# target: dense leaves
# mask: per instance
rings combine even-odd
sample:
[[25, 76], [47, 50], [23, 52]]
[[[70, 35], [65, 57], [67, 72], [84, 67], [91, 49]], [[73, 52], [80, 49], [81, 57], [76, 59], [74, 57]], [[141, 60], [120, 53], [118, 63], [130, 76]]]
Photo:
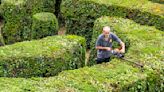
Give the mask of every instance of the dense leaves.
[[[95, 64], [96, 53], [95, 44], [97, 38], [100, 33], [101, 35], [101, 30], [103, 26], [111, 26], [111, 29], [112, 27], [114, 33], [115, 33], [125, 42], [127, 47], [128, 47], [125, 55], [125, 58], [129, 59], [131, 61], [143, 64], [145, 69], [151, 71], [159, 76], [154, 79], [156, 79], [159, 81], [154, 85], [160, 85], [158, 86], [162, 89], [163, 88], [164, 78], [163, 80], [164, 74], [164, 61], [163, 63], [164, 58], [162, 52], [163, 54], [164, 48], [164, 40], [163, 42], [164, 37], [164, 33], [152, 27], [144, 26], [142, 26], [130, 20], [126, 19], [119, 18], [113, 17], [101, 17], [95, 21], [94, 30], [91, 45], [91, 55], [90, 60], [88, 64], [91, 65]], [[154, 75], [155, 74], [150, 74], [149, 76], [150, 78], [154, 78]], [[152, 80], [155, 81], [157, 80]]]
[[66, 20], [67, 32], [67, 33], [71, 34], [75, 34], [83, 36], [87, 39], [87, 43], [89, 47], [89, 42], [91, 41], [92, 33], [93, 21], [94, 23], [95, 19], [105, 15], [111, 16], [115, 16], [132, 19], [133, 20], [138, 23], [152, 26], [153, 25], [157, 28], [162, 30], [163, 32], [164, 28], [163, 26], [164, 24], [164, 7], [162, 4], [154, 3], [150, 2], [152, 1], [142, 0], [63, 0], [61, 8], [61, 11]]
[[[142, 61], [146, 59], [146, 58], [150, 58], [150, 54], [151, 55], [151, 59], [148, 60], [148, 62], [155, 63], [154, 61], [159, 61], [159, 63], [162, 62], [163, 59], [162, 54], [164, 49], [163, 32], [160, 31], [152, 27], [144, 26], [142, 26], [134, 22], [127, 19], [112, 17], [102, 17], [100, 18], [99, 18], [95, 21], [93, 35], [91, 44], [92, 46], [92, 50], [91, 55], [93, 55], [95, 57], [96, 50], [95, 52], [95, 43], [98, 36], [102, 31], [102, 27], [105, 26], [111, 26], [113, 32], [117, 34], [126, 44], [127, 48], [128, 52], [127, 50], [128, 57], [139, 59], [143, 59], [137, 61]], [[93, 57], [91, 57], [91, 60], [93, 60]], [[142, 56], [144, 57], [141, 57]], [[152, 59], [153, 58], [155, 59]]]
[[52, 76], [57, 74], [63, 70], [69, 69], [73, 69], [78, 68], [84, 66], [85, 62], [85, 39], [81, 37], [75, 36], [51, 36], [53, 37], [49, 37], [39, 40], [28, 41], [17, 43], [12, 45], [6, 46], [0, 48], [0, 76], [9, 77], [24, 77], [41, 76], [43, 77], [48, 76]]
[[38, 13], [34, 15], [33, 16], [32, 31], [31, 37], [34, 39], [42, 38], [48, 36], [57, 35], [58, 31], [58, 21], [56, 17], [53, 13], [43, 12], [39, 13]]
[[[22, 91], [43, 92], [84, 92], [137, 92], [164, 92], [164, 56], [163, 58], [164, 50], [164, 32], [163, 34], [164, 26], [164, 7], [162, 4], [162, 0], [59, 0], [56, 5], [54, 0], [3, 0], [0, 9], [0, 16], [3, 15], [5, 22], [3, 30], [3, 36], [7, 44], [19, 41], [28, 40], [46, 37], [42, 39], [38, 40], [27, 41], [5, 46], [0, 48], [0, 91], [6, 92], [10, 91], [17, 92]], [[125, 58], [131, 61], [142, 64], [145, 67], [141, 68], [125, 60], [112, 59], [110, 63], [104, 63], [99, 65], [95, 65], [96, 52], [95, 47], [95, 43], [98, 36], [102, 31], [103, 26], [111, 26], [113, 32], [117, 34], [126, 44], [126, 51]], [[61, 7], [63, 16], [66, 21], [67, 33], [70, 34], [75, 34], [83, 36], [87, 39], [87, 45], [91, 47], [91, 55], [88, 65], [94, 65], [90, 67], [83, 67], [85, 63], [85, 45], [86, 47], [85, 39], [81, 37], [71, 35], [65, 36], [59, 36], [45, 37], [45, 36], [57, 34], [58, 24], [56, 17], [53, 15], [55, 7], [59, 8], [61, 1], [63, 1]], [[57, 17], [60, 16], [60, 10], [56, 10]], [[6, 77], [26, 77], [24, 78], [4, 78]], [[118, 47], [118, 43], [114, 43], [114, 48]], [[0, 35], [1, 43], [3, 38]], [[146, 24], [150, 26], [142, 26]], [[110, 17], [112, 16], [118, 16], [116, 17]], [[75, 70], [69, 70], [71, 69], [77, 69]]]
[[2, 34], [4, 38], [5, 43], [8, 44], [14, 43], [17, 42], [27, 40], [31, 40], [31, 34], [32, 16], [35, 14], [43, 11], [48, 12], [54, 12], [55, 8], [54, 9], [55, 0], [3, 0], [1, 6], [2, 15], [3, 15], [5, 21], [4, 26], [2, 30]]
[[[113, 62], [106, 64], [98, 65], [91, 67], [87, 67], [75, 70], [67, 71], [61, 73], [57, 76], [48, 78], [40, 78], [20, 79], [22, 78], [17, 79], [13, 78], [14, 79], [2, 78], [0, 80], [0, 85], [4, 91], [8, 91], [8, 89], [15, 91], [22, 91], [26, 90], [35, 91], [49, 91], [47, 92], [54, 91], [66, 91], [77, 92], [81, 91], [88, 92], [92, 92], [103, 91], [108, 92], [112, 91], [117, 92], [128, 91], [132, 92], [139, 91], [139, 90], [143, 91], [147, 90], [145, 85], [146, 81], [147, 75], [142, 73], [139, 69], [135, 68], [134, 68], [126, 63], [118, 61], [119, 60], [113, 60]], [[146, 86], [149, 88], [150, 86]], [[156, 87], [154, 86], [152, 86], [152, 87]]]
[[[18, 78], [19, 79], [12, 78], [14, 79], [2, 78], [0, 80], [0, 85], [4, 91], [8, 91], [7, 87], [11, 90], [16, 91], [22, 91], [26, 90], [35, 91], [76, 91], [74, 92], [83, 91], [108, 91], [121, 92], [125, 91], [134, 92], [142, 91], [155, 92], [157, 91], [162, 92], [163, 90], [163, 82], [164, 84], [163, 75], [163, 62], [162, 64], [163, 57], [158, 53], [162, 53], [163, 49], [163, 42], [162, 40], [163, 36], [163, 32], [160, 31], [152, 27], [142, 26], [132, 21], [126, 19], [118, 18], [103, 17], [96, 20], [95, 25], [94, 27], [95, 31], [100, 30], [104, 23], [105, 22], [111, 26], [114, 32], [118, 34], [121, 38], [126, 36], [126, 39], [131, 43], [128, 51], [125, 58], [129, 58], [131, 60], [139, 63], [139, 62], [144, 64], [144, 68], [139, 68], [135, 66], [131, 66], [134, 64], [128, 63], [128, 62], [116, 59], [113, 59], [110, 63], [92, 66], [93, 67], [85, 67], [80, 69], [68, 71], [65, 71], [61, 73], [57, 76], [48, 78], [32, 78], [26, 79]], [[148, 49], [151, 48], [150, 50], [143, 50], [143, 48], [148, 46]], [[16, 83], [16, 86], [13, 86], [14, 83]], [[98, 32], [94, 35], [99, 34], [99, 32]], [[153, 39], [149, 38], [150, 35]], [[151, 55], [151, 58], [148, 56]], [[68, 38], [72, 39], [72, 37]], [[152, 53], [155, 52], [154, 54]], [[19, 82], [22, 81], [24, 82]]]

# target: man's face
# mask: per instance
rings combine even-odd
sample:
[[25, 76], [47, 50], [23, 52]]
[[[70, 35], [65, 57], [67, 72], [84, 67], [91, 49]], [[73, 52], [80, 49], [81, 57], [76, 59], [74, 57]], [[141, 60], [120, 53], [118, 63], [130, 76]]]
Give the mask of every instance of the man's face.
[[103, 35], [104, 33], [105, 38], [108, 38], [110, 34], [110, 30], [103, 30]]

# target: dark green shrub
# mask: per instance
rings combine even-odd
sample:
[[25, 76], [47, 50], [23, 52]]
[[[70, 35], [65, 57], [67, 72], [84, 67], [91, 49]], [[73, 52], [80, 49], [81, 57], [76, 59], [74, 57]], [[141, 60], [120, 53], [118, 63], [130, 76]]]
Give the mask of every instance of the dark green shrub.
[[42, 13], [38, 13], [34, 15], [33, 16], [32, 31], [32, 38], [36, 39], [45, 37], [46, 36], [56, 35], [58, 32], [58, 22], [56, 16], [52, 13], [44, 12], [40, 12]]
[[128, 18], [133, 20], [138, 23], [143, 24], [154, 26], [157, 28], [162, 30], [163, 32], [164, 28], [163, 26], [164, 24], [164, 15], [163, 17], [164, 11], [164, 7], [162, 4], [154, 3], [150, 2], [152, 1], [143, 0], [142, 3], [138, 0], [128, 0], [130, 1], [124, 0], [119, 1], [117, 0], [63, 0], [62, 4], [61, 5], [61, 11], [66, 20], [67, 32], [67, 33], [71, 34], [75, 34], [80, 35], [86, 37], [88, 46], [91, 40], [93, 23], [95, 19], [100, 17], [104, 15], [111, 16], [116, 16], [124, 18]]
[[45, 77], [55, 75], [62, 71], [62, 70], [71, 69], [75, 69], [84, 66], [85, 62], [85, 39], [81, 37], [69, 35], [70, 36], [57, 36], [47, 37], [43, 39], [39, 40], [35, 40], [31, 41], [20, 42], [15, 44], [2, 47], [0, 47], [0, 72], [0, 76], [7, 77], [25, 77], [40, 76]]
[[4, 26], [2, 30], [3, 38], [4, 36], [5, 43], [9, 44], [21, 41], [27, 40], [31, 40], [31, 34], [32, 16], [33, 14], [38, 13], [43, 11], [48, 12], [54, 12], [55, 6], [54, 7], [55, 1], [53, 0], [3, 0], [1, 5], [2, 9], [2, 14], [4, 18], [5, 22]]

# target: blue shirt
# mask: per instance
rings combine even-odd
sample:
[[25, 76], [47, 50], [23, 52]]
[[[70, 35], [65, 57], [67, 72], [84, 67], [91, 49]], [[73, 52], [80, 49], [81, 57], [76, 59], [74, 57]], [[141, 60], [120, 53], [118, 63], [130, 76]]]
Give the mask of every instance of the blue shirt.
[[[97, 41], [96, 42], [96, 46], [108, 47], [112, 48], [112, 44], [113, 40], [119, 43], [123, 42], [114, 34], [115, 33], [110, 32], [109, 38], [106, 42], [105, 38], [106, 37], [102, 34], [99, 35]], [[97, 51], [97, 58], [109, 58], [110, 57], [110, 53], [112, 52], [105, 50], [100, 50], [102, 49], [98, 50]]]

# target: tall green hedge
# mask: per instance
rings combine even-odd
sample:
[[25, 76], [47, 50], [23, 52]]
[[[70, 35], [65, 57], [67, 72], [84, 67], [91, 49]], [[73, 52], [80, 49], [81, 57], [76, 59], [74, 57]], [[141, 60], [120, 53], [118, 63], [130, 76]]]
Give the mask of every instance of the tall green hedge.
[[36, 39], [38, 38], [42, 38], [46, 36], [56, 35], [58, 32], [58, 27], [59, 29], [58, 25], [58, 21], [56, 17], [53, 13], [45, 12], [40, 12], [42, 13], [38, 13], [34, 15], [33, 16], [32, 31], [32, 38]]
[[98, 91], [105, 92], [137, 92], [141, 91], [145, 92], [146, 91], [151, 92], [155, 92], [155, 90], [156, 86], [152, 84], [148, 85], [147, 84], [151, 82], [147, 82], [148, 75], [143, 73], [138, 69], [131, 66], [126, 63], [117, 60], [113, 60], [110, 64], [106, 64], [98, 65], [91, 67], [87, 67], [75, 70], [67, 71], [65, 71], [61, 73], [57, 76], [48, 78], [32, 78], [28, 79], [18, 78], [17, 79], [13, 78], [0, 78], [0, 89], [3, 91], [44, 91], [49, 92], [53, 91], [54, 92], [68, 92], [66, 91], [73, 92], [100, 92]]
[[94, 24], [92, 40], [91, 45], [91, 53], [90, 62], [89, 62], [91, 65], [96, 62], [95, 61], [94, 58], [96, 58], [96, 52], [95, 45], [98, 35], [100, 35], [104, 26], [110, 26], [112, 30], [112, 32], [116, 33], [122, 40], [124, 42], [125, 42], [127, 48], [125, 49], [127, 50], [126, 57], [131, 59], [133, 61], [137, 61], [143, 63], [144, 63], [149, 66], [149, 65], [151, 66], [152, 65], [148, 63], [152, 63], [153, 66], [155, 66], [155, 68], [161, 68], [161, 71], [162, 69], [163, 63], [161, 63], [164, 58], [163, 59], [162, 55], [164, 48], [164, 38], [163, 36], [164, 32], [158, 30], [152, 27], [144, 26], [142, 26], [130, 20], [121, 18], [113, 17], [109, 18], [111, 17], [104, 16], [97, 19]]
[[156, 3], [146, 0], [139, 1], [139, 0], [96, 0], [63, 0], [62, 4], [61, 5], [61, 11], [65, 19], [66, 19], [67, 33], [71, 34], [75, 34], [83, 36], [87, 38], [88, 44], [89, 46], [89, 43], [91, 40], [93, 23], [95, 19], [105, 15], [110, 16], [117, 16], [119, 17], [131, 19], [138, 23], [152, 26], [152, 25], [159, 29], [163, 31], [164, 29], [163, 24], [164, 26], [164, 5]]
[[2, 30], [3, 35], [5, 42], [5, 43], [9, 44], [21, 41], [28, 40], [32, 40], [30, 32], [31, 34], [32, 17], [33, 14], [38, 13], [43, 11], [48, 12], [54, 12], [55, 8], [55, 0], [3, 0], [1, 5], [2, 9], [2, 14], [4, 18], [5, 22], [4, 26]]
[[95, 64], [96, 53], [95, 44], [97, 37], [101, 34], [103, 26], [111, 26], [113, 32], [117, 34], [117, 35], [127, 44], [125, 45], [129, 47], [125, 49], [128, 51], [126, 51], [125, 58], [129, 59], [131, 61], [143, 64], [145, 69], [148, 70], [153, 70], [154, 73], [160, 77], [156, 77], [161, 81], [158, 81], [157, 84], [163, 88], [164, 78], [163, 80], [164, 74], [164, 68], [163, 70], [164, 65], [163, 60], [164, 60], [163, 56], [164, 46], [164, 36], [163, 38], [164, 32], [158, 30], [152, 27], [144, 26], [142, 26], [130, 20], [121, 18], [113, 17], [106, 17], [108, 16], [99, 18], [95, 21], [93, 31], [94, 29], [91, 45], [91, 55], [90, 60], [88, 64], [91, 65]]
[[2, 47], [0, 47], [0, 76], [3, 77], [28, 77], [39, 76], [43, 77], [52, 76], [57, 74], [63, 70], [70, 69], [75, 69], [84, 66], [85, 62], [85, 39], [81, 37], [70, 35], [66, 36], [57, 36], [47, 37], [43, 39], [39, 40], [35, 40], [31, 41], [20, 42], [15, 44]]

